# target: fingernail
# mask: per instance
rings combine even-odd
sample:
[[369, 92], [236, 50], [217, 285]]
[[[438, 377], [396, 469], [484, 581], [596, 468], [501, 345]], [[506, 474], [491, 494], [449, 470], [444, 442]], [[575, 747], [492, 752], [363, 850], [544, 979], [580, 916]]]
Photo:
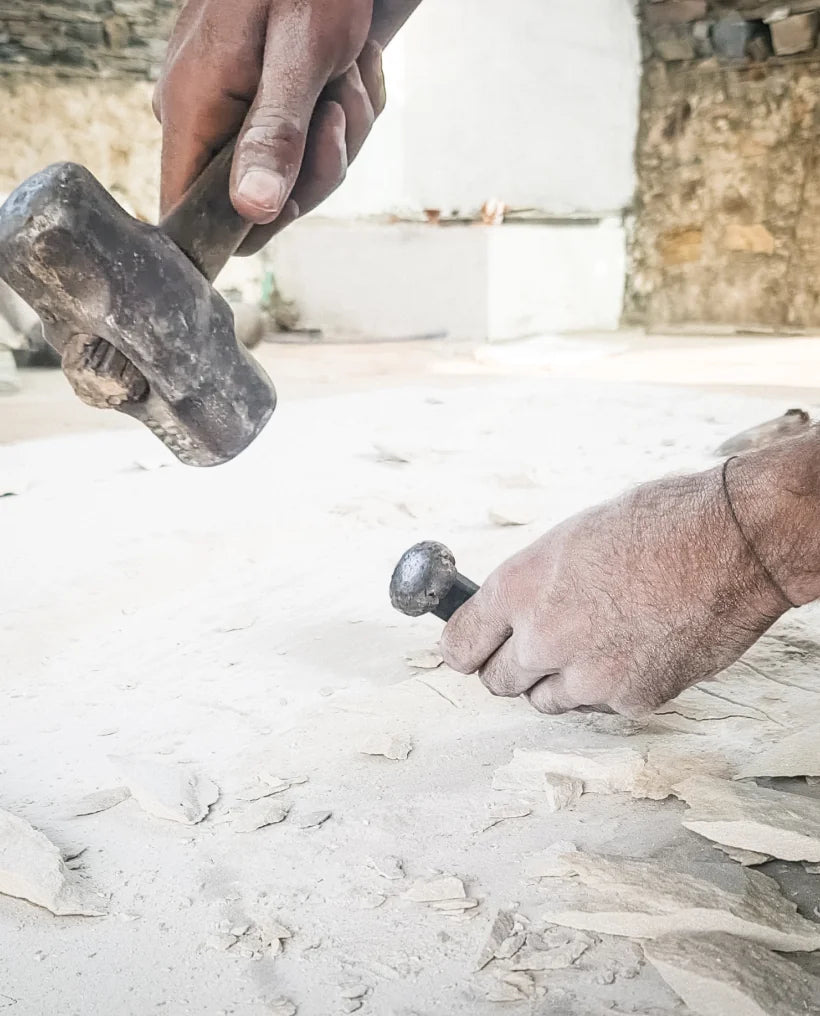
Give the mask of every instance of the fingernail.
[[273, 218], [278, 215], [287, 196], [285, 181], [280, 175], [265, 169], [254, 168], [245, 172], [237, 187], [237, 195], [244, 202]]

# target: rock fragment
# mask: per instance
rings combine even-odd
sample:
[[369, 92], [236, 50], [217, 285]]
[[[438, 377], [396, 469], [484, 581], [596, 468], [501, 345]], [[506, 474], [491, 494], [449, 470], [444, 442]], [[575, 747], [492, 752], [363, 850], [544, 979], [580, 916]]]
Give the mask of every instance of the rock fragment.
[[573, 872], [571, 858], [563, 856], [579, 852], [577, 846], [570, 841], [556, 841], [543, 851], [528, 856], [525, 860], [525, 869], [528, 876], [532, 878], [556, 877], [571, 876]]
[[26, 821], [0, 809], [0, 894], [22, 899], [46, 909], [56, 916], [103, 916], [104, 909], [91, 901], [89, 895], [72, 882], [60, 851], [45, 835], [35, 829]]
[[367, 737], [360, 746], [359, 752], [366, 755], [381, 756], [394, 761], [402, 761], [407, 759], [414, 746], [412, 739], [408, 736], [385, 733], [377, 733]]
[[508, 802], [502, 804], [490, 806], [490, 819], [479, 828], [478, 832], [485, 832], [493, 828], [503, 822], [514, 819], [529, 817], [532, 813], [532, 807], [523, 802]]
[[326, 810], [318, 810], [300, 815], [296, 820], [296, 825], [301, 829], [307, 829], [316, 828], [322, 825], [332, 817], [332, 811]]
[[494, 960], [505, 956], [509, 957], [523, 945], [525, 938], [525, 928], [523, 923], [512, 910], [499, 910], [494, 917], [487, 940], [478, 958], [476, 965], [476, 970], [481, 970]]
[[87, 816], [103, 812], [116, 806], [130, 797], [130, 791], [124, 787], [118, 787], [91, 793], [82, 798], [76, 806], [73, 813], [75, 817]]
[[676, 786], [675, 791], [691, 808], [682, 821], [685, 827], [725, 846], [769, 855], [783, 860], [820, 862], [820, 802], [798, 795], [765, 789], [752, 784], [740, 783], [703, 776], [691, 778]]
[[189, 825], [198, 824], [208, 815], [210, 808], [219, 799], [219, 788], [209, 779], [190, 766], [173, 764], [139, 756], [110, 756], [109, 759], [120, 774], [133, 797], [145, 811], [156, 817]]
[[493, 789], [537, 793], [546, 791], [547, 777], [558, 775], [582, 781], [585, 793], [606, 794], [631, 791], [645, 764], [643, 754], [635, 748], [616, 746], [609, 748], [589, 748], [559, 751], [515, 749], [511, 763], [496, 770], [493, 780]]
[[[696, 865], [697, 875], [676, 871], [654, 860], [609, 856], [578, 852], [565, 855], [577, 878], [564, 888], [568, 898], [550, 905], [543, 916], [549, 922], [586, 931], [648, 939], [670, 934], [721, 932], [735, 935], [780, 951], [810, 951], [820, 948], [820, 927], [798, 915], [796, 904], [784, 898], [774, 880], [747, 868], [708, 864]], [[722, 879], [730, 885], [717, 884]]]
[[465, 887], [461, 879], [455, 876], [442, 875], [431, 878], [417, 879], [414, 883], [404, 894], [404, 898], [412, 902], [429, 903], [445, 900], [465, 899], [467, 895]]
[[443, 663], [443, 658], [437, 649], [426, 649], [407, 655], [405, 659], [409, 667], [424, 670], [433, 670], [439, 668]]
[[595, 940], [585, 932], [572, 932], [567, 929], [555, 927], [547, 930], [539, 935], [527, 937], [527, 947], [516, 954], [510, 962], [511, 969], [535, 972], [565, 969], [571, 966], [594, 944]]
[[394, 855], [385, 855], [384, 857], [370, 858], [370, 864], [379, 875], [388, 880], [399, 880], [405, 878], [404, 863], [401, 858]]
[[644, 943], [645, 956], [692, 1012], [704, 1016], [791, 1016], [820, 1013], [820, 980], [795, 964], [760, 945], [725, 934], [672, 935]]
[[820, 723], [796, 731], [768, 746], [740, 769], [736, 779], [759, 777], [777, 777], [820, 776]]
[[290, 811], [290, 805], [279, 801], [272, 801], [268, 798], [263, 798], [252, 803], [242, 813], [234, 825], [237, 832], [248, 833], [283, 822], [287, 817]]
[[296, 1016], [298, 1009], [296, 1005], [289, 999], [280, 998], [275, 1000], [269, 1004], [269, 1010], [270, 1016]]
[[770, 855], [742, 849], [729, 847], [716, 842], [713, 846], [741, 865], [748, 867], [756, 866], [772, 860]]
[[544, 799], [548, 811], [555, 812], [565, 809], [579, 800], [584, 791], [584, 783], [580, 780], [572, 777], [549, 773], [544, 775]]

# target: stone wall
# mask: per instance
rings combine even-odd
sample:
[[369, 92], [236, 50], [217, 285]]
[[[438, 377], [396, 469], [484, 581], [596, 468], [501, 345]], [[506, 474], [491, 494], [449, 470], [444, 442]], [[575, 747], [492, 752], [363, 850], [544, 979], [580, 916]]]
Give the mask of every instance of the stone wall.
[[64, 76], [155, 78], [162, 59], [177, 0], [0, 0], [0, 73], [32, 74], [57, 72]]
[[820, 326], [820, 166], [817, 144], [820, 127], [820, 53], [817, 48], [819, 3], [717, 5], [700, 0], [644, 0], [641, 11], [644, 71], [637, 157], [638, 187], [625, 306], [625, 321], [655, 327], [686, 324], [812, 328]]

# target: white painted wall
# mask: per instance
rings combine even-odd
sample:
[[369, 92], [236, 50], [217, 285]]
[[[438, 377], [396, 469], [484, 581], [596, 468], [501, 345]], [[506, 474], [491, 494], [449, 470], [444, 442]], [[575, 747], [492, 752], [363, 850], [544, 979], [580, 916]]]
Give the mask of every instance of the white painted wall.
[[343, 187], [321, 214], [345, 217], [428, 207], [451, 211], [472, 211], [494, 196], [516, 207], [532, 207], [551, 213], [615, 211], [630, 203], [634, 187], [633, 153], [638, 111], [639, 47], [632, 0], [425, 0], [386, 53], [388, 107]]
[[[625, 235], [619, 212], [631, 203], [634, 187], [633, 152], [638, 119], [639, 47], [632, 0], [425, 0], [386, 54], [388, 107], [340, 191], [312, 217], [285, 233], [274, 243], [271, 264], [282, 292], [301, 308], [303, 322], [336, 337], [396, 338], [429, 332], [476, 340], [506, 340], [541, 332], [612, 329], [620, 320], [625, 268]], [[519, 209], [533, 209], [546, 217], [580, 213], [603, 218], [601, 225], [406, 226], [384, 221], [388, 213], [417, 213], [426, 208], [471, 215], [493, 197]], [[360, 219], [382, 216], [379, 224]]]

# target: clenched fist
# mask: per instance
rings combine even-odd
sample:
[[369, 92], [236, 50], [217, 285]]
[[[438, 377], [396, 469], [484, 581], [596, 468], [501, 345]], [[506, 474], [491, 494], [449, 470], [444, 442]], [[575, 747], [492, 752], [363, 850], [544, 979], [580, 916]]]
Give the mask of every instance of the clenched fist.
[[154, 107], [163, 129], [161, 200], [163, 213], [172, 208], [216, 152], [238, 133], [231, 183], [231, 198], [239, 214], [259, 227], [248, 237], [242, 253], [255, 252], [276, 232], [323, 201], [343, 181], [349, 162], [356, 156], [385, 103], [381, 50], [420, 0], [186, 0], [172, 35], [162, 75], [155, 93]]
[[441, 642], [445, 662], [462, 673], [478, 672], [485, 686], [497, 696], [526, 696], [537, 710], [556, 714], [582, 706], [608, 708], [634, 717], [650, 712], [697, 681], [714, 676], [739, 658], [788, 608], [820, 597], [820, 436], [814, 429], [806, 436], [733, 460], [723, 467], [699, 474], [659, 480], [567, 520], [502, 565], [448, 623]]

